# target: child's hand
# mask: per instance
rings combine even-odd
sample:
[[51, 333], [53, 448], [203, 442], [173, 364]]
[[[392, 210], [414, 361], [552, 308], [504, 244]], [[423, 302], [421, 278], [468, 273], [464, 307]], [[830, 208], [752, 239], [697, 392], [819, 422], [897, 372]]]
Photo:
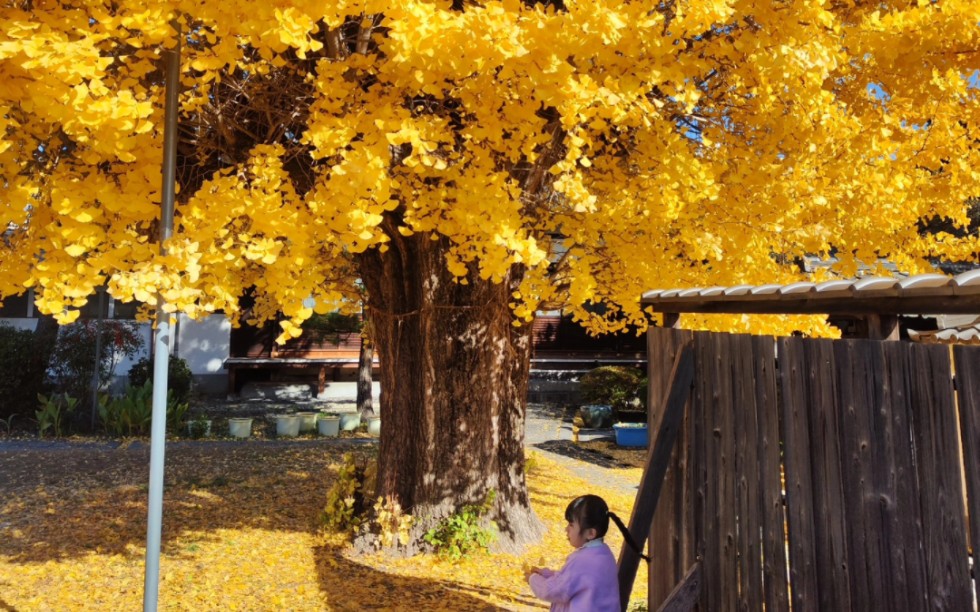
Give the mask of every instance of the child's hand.
[[[524, 576], [525, 580], [529, 580], [530, 576], [535, 573], [540, 573], [543, 571], [543, 567], [533, 566], [526, 561], [522, 562], [522, 569]], [[543, 565], [545, 561], [543, 557], [540, 560], [540, 565]]]

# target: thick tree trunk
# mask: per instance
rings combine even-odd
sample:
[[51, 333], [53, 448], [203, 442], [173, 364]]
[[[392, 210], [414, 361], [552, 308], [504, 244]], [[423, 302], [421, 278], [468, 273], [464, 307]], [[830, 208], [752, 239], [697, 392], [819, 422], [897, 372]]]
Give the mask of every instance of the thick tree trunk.
[[363, 333], [359, 352], [358, 377], [356, 391], [356, 398], [357, 408], [363, 418], [374, 416], [375, 412], [373, 404], [373, 377], [372, 373], [374, 354], [374, 345], [373, 338], [370, 333]]
[[529, 372], [530, 326], [514, 327], [509, 302], [520, 278], [516, 268], [505, 282], [496, 285], [471, 274], [466, 285], [454, 282], [445, 265], [445, 242], [422, 235], [396, 239], [385, 254], [373, 251], [361, 256], [360, 271], [367, 288], [381, 372], [381, 410], [383, 417], [378, 473], [378, 495], [395, 498], [416, 517], [441, 518], [467, 505], [483, 503], [490, 491], [497, 493], [493, 517], [500, 531], [499, 545], [506, 550], [517, 550], [541, 537], [542, 527], [530, 508], [524, 472], [524, 423]]

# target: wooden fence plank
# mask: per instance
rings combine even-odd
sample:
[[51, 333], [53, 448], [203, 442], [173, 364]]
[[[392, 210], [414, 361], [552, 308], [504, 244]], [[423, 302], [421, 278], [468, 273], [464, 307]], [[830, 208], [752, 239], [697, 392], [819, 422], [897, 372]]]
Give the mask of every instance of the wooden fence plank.
[[973, 607], [966, 551], [966, 541], [956, 416], [952, 386], [949, 375], [951, 364], [947, 347], [911, 345], [909, 365], [913, 411], [912, 427], [915, 440], [916, 464], [918, 474], [928, 586], [929, 608], [939, 610], [967, 610]]
[[713, 433], [713, 439], [719, 446], [719, 470], [716, 477], [719, 495], [718, 518], [720, 531], [718, 544], [722, 553], [721, 564], [721, 610], [732, 611], [737, 609], [738, 562], [737, 555], [737, 509], [734, 423], [735, 419], [734, 391], [736, 384], [733, 368], [737, 337], [731, 334], [717, 334], [715, 345], [721, 378], [718, 385], [718, 414], [717, 429]]
[[737, 551], [739, 588], [737, 592], [737, 609], [742, 611], [761, 610], [763, 601], [761, 540], [762, 522], [761, 468], [759, 458], [759, 441], [760, 436], [756, 395], [756, 385], [752, 336], [736, 334], [730, 347], [732, 351], [734, 424], [732, 432], [735, 442], [735, 491], [737, 502]]
[[780, 338], [777, 343], [781, 391], [780, 404], [782, 437], [784, 448], [787, 525], [789, 542], [789, 560], [792, 610], [814, 609], [814, 602], [818, 601], [819, 584], [816, 569], [813, 496], [811, 472], [811, 449], [809, 433], [806, 381], [807, 368], [803, 340], [794, 338]]
[[695, 378], [697, 387], [701, 389], [702, 415], [703, 428], [700, 433], [704, 471], [704, 521], [702, 567], [704, 574], [703, 602], [706, 610], [722, 610], [722, 592], [723, 588], [722, 565], [723, 553], [720, 543], [721, 524], [718, 515], [720, 503], [718, 481], [721, 468], [721, 450], [715, 434], [719, 427], [719, 411], [718, 404], [720, 380], [723, 376], [721, 358], [716, 347], [717, 338], [707, 334], [703, 336], [704, 341], [695, 345], [696, 352], [700, 353], [704, 376]]
[[785, 541], [785, 517], [782, 490], [779, 425], [779, 407], [777, 401], [775, 340], [770, 337], [755, 336], [752, 340], [752, 351], [755, 385], [755, 402], [758, 428], [757, 451], [759, 462], [759, 502], [761, 506], [762, 554], [764, 599], [766, 612], [786, 612], [789, 608], [787, 585], [787, 565]]
[[[694, 386], [692, 383], [692, 393], [684, 410], [684, 419], [678, 442], [683, 450], [675, 451], [674, 457], [677, 461], [669, 483], [673, 485], [674, 515], [672, 536], [676, 547], [675, 575], [682, 578], [698, 560], [697, 539], [700, 533], [699, 521], [695, 517], [696, 503], [696, 494], [694, 486], [697, 471], [698, 459], [694, 452], [693, 444], [695, 427], [694, 402]], [[689, 330], [678, 330], [680, 341], [690, 342], [693, 350], [694, 334]]]
[[874, 490], [873, 455], [881, 443], [872, 430], [872, 413], [877, 411], [883, 375], [880, 355], [873, 350], [875, 341], [849, 340], [834, 343], [835, 368], [838, 376], [838, 393], [840, 454], [844, 488], [842, 502], [846, 538], [847, 564], [849, 572], [851, 604], [854, 610], [871, 610], [885, 603], [885, 594], [882, 590], [878, 553], [881, 534], [881, 525], [879, 509], [880, 494]]
[[883, 342], [859, 341], [856, 345], [856, 358], [863, 372], [855, 378], [855, 384], [864, 384], [865, 412], [861, 416], [861, 426], [867, 435], [860, 438], [862, 446], [852, 449], [853, 456], [861, 458], [861, 471], [862, 499], [866, 530], [862, 536], [865, 546], [863, 556], [869, 563], [866, 577], [869, 582], [869, 601], [878, 606], [885, 606], [890, 610], [896, 610], [897, 606], [890, 599], [894, 598], [895, 592], [892, 574], [890, 551], [886, 542], [884, 526], [893, 503], [894, 487], [888, 476], [895, 473], [892, 458], [887, 452], [886, 442], [888, 438], [886, 430], [890, 422], [883, 414], [887, 406], [883, 354], [881, 348]]
[[892, 439], [891, 451], [893, 459], [895, 489], [895, 513], [887, 527], [893, 539], [891, 563], [896, 572], [896, 601], [904, 597], [910, 611], [927, 609], [927, 581], [925, 569], [926, 560], [922, 542], [922, 516], [918, 496], [918, 485], [914, 457], [914, 440], [912, 436], [911, 423], [913, 411], [918, 407], [913, 404], [909, 366], [908, 345], [904, 343], [884, 343], [883, 348], [886, 358], [886, 371], [888, 394], [891, 404], [890, 416]]
[[[663, 481], [682, 420], [684, 408], [688, 399], [694, 374], [693, 348], [688, 344], [678, 354], [672, 369], [672, 382], [670, 392], [666, 400], [654, 447], [648, 458], [629, 523], [629, 531], [635, 543], [641, 548], [646, 542], [660, 495]], [[639, 554], [628, 546], [623, 546], [620, 553], [618, 574], [622, 607], [624, 611], [628, 603], [639, 561]]]
[[[695, 378], [690, 414], [693, 422], [691, 452], [694, 460], [691, 465], [691, 470], [689, 484], [693, 499], [693, 513], [694, 541], [697, 560], [702, 561], [706, 558], [707, 550], [708, 512], [707, 508], [708, 490], [708, 467], [706, 439], [707, 420], [706, 415], [708, 402], [706, 398], [710, 397], [711, 382], [707, 380], [709, 368], [705, 346], [711, 332], [694, 332], [695, 372], [699, 374]], [[702, 586], [698, 608], [703, 611], [710, 610], [708, 590]], [[704, 563], [701, 561], [702, 585], [705, 583]]]
[[980, 349], [974, 347], [958, 346], [953, 348], [962, 441], [968, 496], [967, 502], [974, 566], [974, 586], [975, 600], [980, 602], [980, 570]]
[[847, 562], [846, 536], [843, 477], [840, 460], [840, 446], [841, 432], [837, 407], [838, 393], [838, 376], [834, 366], [834, 342], [829, 340], [812, 340], [806, 344], [808, 385], [807, 404], [811, 410], [809, 422], [812, 459], [813, 499], [816, 569], [820, 587], [817, 601], [821, 610], [847, 611], [851, 609], [849, 569]]
[[658, 608], [658, 612], [689, 612], [696, 604], [700, 594], [701, 590], [702, 575], [700, 563], [695, 563], [671, 592], [663, 604]]
[[[649, 608], [656, 608], [667, 598], [676, 584], [697, 558], [693, 537], [691, 487], [687, 484], [693, 459], [691, 434], [693, 426], [689, 400], [676, 444], [678, 449], [673, 455], [663, 482], [660, 500], [650, 528]], [[693, 341], [692, 331], [658, 328], [648, 330], [648, 404], [651, 439], [655, 439], [664, 403], [670, 389], [670, 375], [675, 358], [682, 345]]]

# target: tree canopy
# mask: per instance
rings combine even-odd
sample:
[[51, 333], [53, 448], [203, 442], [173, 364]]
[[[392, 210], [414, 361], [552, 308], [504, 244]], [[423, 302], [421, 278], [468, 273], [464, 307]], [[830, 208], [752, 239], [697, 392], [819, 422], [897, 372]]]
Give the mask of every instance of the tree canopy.
[[[322, 312], [356, 296], [350, 260], [416, 233], [448, 242], [444, 263], [460, 284], [474, 276], [496, 281], [521, 268], [512, 306], [516, 319], [528, 319], [541, 307], [563, 306], [597, 330], [646, 323], [638, 299], [643, 290], [665, 286], [789, 280], [788, 260], [805, 253], [836, 253], [845, 272], [882, 256], [911, 272], [923, 270], [931, 256], [976, 260], [977, 237], [918, 233], [919, 220], [939, 216], [966, 225], [966, 199], [978, 195], [978, 3], [972, 0], [901, 2], [711, 0], [530, 2], [407, 0], [280, 0], [262, 3], [139, 0], [69, 2], [3, 1], [0, 21], [0, 224], [9, 229], [0, 243], [0, 297], [35, 287], [38, 309], [70, 322], [95, 288], [107, 283], [113, 297], [148, 302], [161, 290], [170, 308], [197, 315], [220, 310], [240, 318], [239, 297], [252, 287], [257, 302], [244, 316], [260, 319], [282, 311], [283, 338], [299, 334], [312, 295]], [[183, 55], [176, 229], [165, 256], [157, 249], [163, 114], [162, 53], [180, 41]]]

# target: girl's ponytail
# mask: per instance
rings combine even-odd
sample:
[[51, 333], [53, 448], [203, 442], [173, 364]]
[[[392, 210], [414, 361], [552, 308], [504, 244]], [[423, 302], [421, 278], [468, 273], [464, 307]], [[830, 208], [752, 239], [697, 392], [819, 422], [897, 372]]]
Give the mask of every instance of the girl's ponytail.
[[609, 518], [615, 523], [621, 532], [626, 542], [632, 550], [638, 554], [640, 558], [644, 559], [648, 563], [650, 562], [650, 558], [646, 555], [644, 555], [641, 549], [633, 539], [628, 529], [617, 515], [610, 510], [608, 513]]

